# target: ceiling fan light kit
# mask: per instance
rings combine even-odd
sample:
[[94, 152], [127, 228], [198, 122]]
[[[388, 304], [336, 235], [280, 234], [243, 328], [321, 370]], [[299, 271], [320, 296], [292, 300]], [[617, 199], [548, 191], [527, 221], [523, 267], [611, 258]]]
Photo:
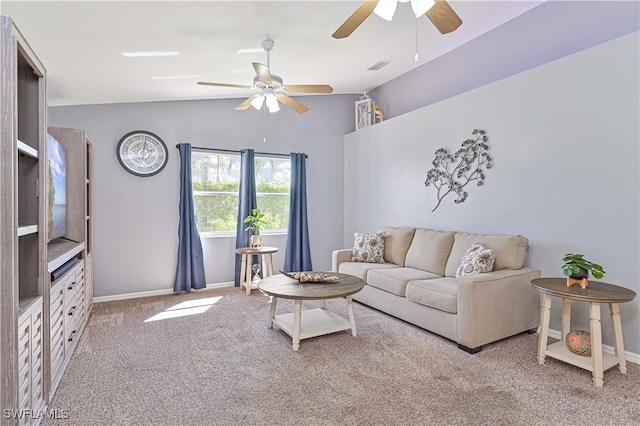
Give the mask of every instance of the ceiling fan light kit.
[[260, 110], [262, 108], [265, 98], [264, 96], [260, 95], [255, 97], [254, 97], [252, 101], [250, 103], [256, 110]]
[[395, 13], [398, 2], [403, 3], [410, 2], [414, 13], [417, 18], [425, 14], [435, 4], [435, 0], [379, 0], [378, 3], [374, 9], [374, 13], [383, 19], [391, 21]]
[[374, 10], [374, 13], [381, 18], [388, 21], [391, 21], [395, 13], [397, 5], [397, 0], [380, 0]]
[[278, 103], [277, 98], [274, 94], [268, 94], [266, 97], [266, 101], [267, 109], [268, 107], [270, 113], [272, 113], [276, 112], [280, 110]]
[[224, 83], [204, 82], [198, 82], [199, 85], [248, 89], [252, 89], [258, 92], [241, 103], [235, 109], [239, 111], [244, 111], [248, 109], [252, 106], [259, 111], [265, 104], [270, 113], [280, 111], [279, 102], [299, 113], [304, 113], [308, 111], [308, 108], [292, 98], [288, 96], [288, 93], [333, 93], [333, 88], [328, 85], [291, 85], [285, 86], [281, 77], [271, 74], [270, 67], [270, 53], [274, 46], [274, 40], [266, 40], [261, 43], [263, 50], [267, 52], [267, 65], [259, 63], [252, 63], [256, 75], [251, 86]]
[[413, 11], [417, 18], [425, 14], [442, 35], [456, 30], [463, 23], [460, 18], [445, 0], [364, 0], [363, 2], [349, 18], [333, 33], [332, 37], [338, 39], [345, 38], [349, 36], [373, 13], [390, 22], [394, 16], [398, 1], [399, 2], [405, 3], [410, 1]]

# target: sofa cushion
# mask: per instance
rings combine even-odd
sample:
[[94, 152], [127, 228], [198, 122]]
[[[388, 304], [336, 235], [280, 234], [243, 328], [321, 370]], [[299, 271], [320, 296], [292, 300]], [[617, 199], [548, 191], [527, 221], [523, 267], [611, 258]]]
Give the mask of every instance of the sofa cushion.
[[454, 241], [455, 232], [449, 231], [438, 231], [429, 229], [417, 228], [415, 232], [414, 236], [405, 258], [405, 266], [419, 269], [443, 276], [444, 276], [446, 263]]
[[486, 247], [494, 250], [496, 255], [494, 271], [506, 269], [519, 269], [524, 267], [528, 245], [528, 239], [519, 235], [485, 234], [477, 234], [458, 232], [455, 235], [452, 249], [446, 264], [445, 275], [448, 277], [454, 277], [457, 269], [461, 262], [464, 255], [469, 247], [475, 243], [480, 243]]
[[456, 277], [460, 277], [474, 274], [491, 272], [494, 267], [496, 254], [494, 250], [485, 248], [481, 243], [474, 243], [466, 252], [456, 272]]
[[419, 304], [444, 311], [453, 314], [457, 314], [457, 279], [446, 277], [436, 279], [412, 281], [407, 284], [406, 291], [406, 298], [411, 301]]
[[401, 266], [405, 266], [405, 258], [408, 250], [412, 242], [414, 235], [415, 228], [382, 226], [377, 231], [385, 234], [384, 260], [387, 262], [393, 263]]
[[382, 290], [404, 297], [407, 283], [414, 280], [423, 280], [427, 279], [440, 278], [438, 275], [418, 269], [403, 267], [392, 269], [378, 269], [370, 270], [367, 275], [367, 284]]
[[346, 274], [355, 276], [361, 279], [366, 282], [367, 274], [368, 271], [374, 269], [386, 269], [399, 268], [399, 266], [394, 264], [388, 263], [383, 264], [375, 263], [346, 262], [342, 262], [339, 267], [338, 272]]
[[354, 262], [381, 263], [385, 263], [384, 257], [384, 235], [381, 233], [364, 233], [354, 232], [354, 246], [351, 261]]

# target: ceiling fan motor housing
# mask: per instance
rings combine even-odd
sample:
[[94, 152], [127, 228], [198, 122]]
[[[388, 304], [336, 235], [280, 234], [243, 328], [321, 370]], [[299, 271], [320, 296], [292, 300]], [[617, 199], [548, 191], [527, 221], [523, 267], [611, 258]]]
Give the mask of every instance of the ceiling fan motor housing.
[[274, 45], [274, 41], [272, 40], [264, 40], [261, 44], [262, 48], [267, 52], [271, 51], [273, 49]]
[[253, 84], [255, 88], [262, 89], [269, 89], [278, 90], [283, 89], [283, 81], [281, 77], [273, 74], [271, 76], [272, 84], [268, 85], [260, 81], [258, 77], [254, 76], [253, 80]]

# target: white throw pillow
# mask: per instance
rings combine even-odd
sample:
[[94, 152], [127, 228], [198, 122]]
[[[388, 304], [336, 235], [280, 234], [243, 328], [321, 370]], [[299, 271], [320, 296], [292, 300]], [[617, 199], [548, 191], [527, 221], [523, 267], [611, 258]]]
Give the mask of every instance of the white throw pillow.
[[463, 257], [460, 266], [457, 268], [456, 273], [457, 278], [467, 275], [490, 272], [493, 270], [496, 255], [494, 250], [485, 248], [481, 243], [474, 243], [469, 248]]
[[384, 256], [384, 233], [364, 233], [354, 232], [354, 244], [351, 261], [354, 262], [379, 263], [385, 263]]

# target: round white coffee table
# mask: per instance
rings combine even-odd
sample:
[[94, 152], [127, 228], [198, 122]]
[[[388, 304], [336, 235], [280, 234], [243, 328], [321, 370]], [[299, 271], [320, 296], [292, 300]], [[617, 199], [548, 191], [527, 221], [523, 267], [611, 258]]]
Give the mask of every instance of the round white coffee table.
[[[365, 285], [363, 280], [354, 276], [332, 272], [328, 273], [339, 277], [338, 281], [324, 284], [320, 283], [302, 283], [283, 275], [274, 276], [263, 279], [258, 283], [258, 287], [263, 293], [272, 296], [268, 326], [272, 329], [274, 323], [283, 331], [291, 337], [293, 350], [298, 351], [300, 344], [300, 340], [351, 329], [353, 337], [357, 335], [351, 295], [360, 291]], [[325, 309], [324, 301], [328, 299], [340, 298], [346, 297], [349, 321]], [[294, 313], [275, 315], [278, 298], [290, 299], [294, 300]], [[322, 307], [301, 312], [302, 300], [323, 300]]]

